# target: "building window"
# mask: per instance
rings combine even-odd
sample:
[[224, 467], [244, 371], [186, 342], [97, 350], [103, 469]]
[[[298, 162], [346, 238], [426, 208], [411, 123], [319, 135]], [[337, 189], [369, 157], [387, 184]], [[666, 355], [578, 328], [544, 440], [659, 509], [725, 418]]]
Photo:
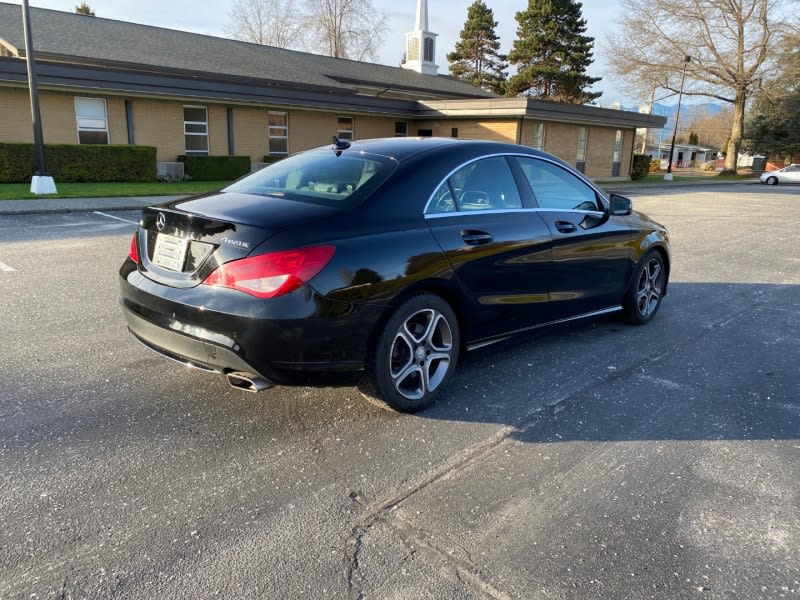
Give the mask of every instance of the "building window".
[[184, 121], [185, 149], [186, 155], [208, 155], [209, 151], [208, 140], [208, 126], [207, 109], [203, 106], [184, 106]]
[[289, 152], [288, 149], [288, 114], [284, 112], [274, 112], [270, 111], [268, 117], [268, 152], [270, 156], [287, 156]]
[[424, 40], [424, 62], [434, 62], [434, 42], [433, 38], [427, 37]]
[[578, 131], [577, 158], [577, 162], [585, 162], [586, 158], [587, 147], [588, 141], [588, 127], [580, 127]]
[[433, 135], [433, 130], [431, 129], [418, 129], [416, 134], [420, 137], [432, 137]]
[[613, 158], [613, 162], [617, 163], [621, 161], [622, 146], [623, 140], [623, 134], [621, 130], [617, 130], [615, 140]]
[[78, 133], [78, 138], [79, 144], [109, 144], [108, 124], [105, 99], [99, 98], [87, 98], [75, 97], [75, 109]]
[[451, 138], [458, 138], [459, 131], [457, 127], [453, 127], [452, 129], [451, 127]]
[[545, 147], [546, 124], [541, 122], [535, 122], [534, 125], [533, 137], [531, 146], [535, 149], [544, 151]]
[[354, 140], [354, 122], [352, 117], [348, 117], [338, 116], [338, 122], [337, 137], [341, 140]]
[[408, 122], [395, 122], [395, 134], [394, 132], [395, 137], [406, 137], [408, 133]]

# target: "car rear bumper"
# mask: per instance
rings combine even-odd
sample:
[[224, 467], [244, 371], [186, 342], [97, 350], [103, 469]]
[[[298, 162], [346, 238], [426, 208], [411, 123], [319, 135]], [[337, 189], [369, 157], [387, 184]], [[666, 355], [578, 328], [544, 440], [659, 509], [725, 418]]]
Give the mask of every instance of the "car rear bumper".
[[225, 374], [233, 372], [249, 373], [271, 383], [298, 383], [307, 374], [363, 370], [369, 338], [384, 309], [378, 306], [327, 300], [306, 286], [282, 298], [262, 300], [234, 290], [199, 286], [193, 289], [174, 289], [149, 280], [136, 271], [123, 269], [120, 274], [121, 301], [128, 328], [135, 338], [152, 350], [168, 358], [198, 369]]

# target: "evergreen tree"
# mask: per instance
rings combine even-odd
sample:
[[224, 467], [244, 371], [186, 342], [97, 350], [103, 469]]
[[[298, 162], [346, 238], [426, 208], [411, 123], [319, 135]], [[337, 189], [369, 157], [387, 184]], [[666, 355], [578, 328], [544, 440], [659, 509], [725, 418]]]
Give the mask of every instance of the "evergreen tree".
[[600, 96], [602, 92], [591, 92], [586, 89], [601, 79], [587, 76], [584, 72], [592, 62], [594, 38], [585, 35], [587, 22], [582, 17], [582, 3], [571, 0], [529, 0], [527, 10], [518, 12], [515, 17], [518, 23], [517, 38], [508, 57], [511, 63], [517, 65], [517, 74], [509, 79], [506, 88], [508, 96], [524, 94], [534, 97], [578, 104], [591, 102]]
[[499, 53], [500, 41], [494, 30], [498, 24], [494, 19], [493, 11], [481, 0], [476, 0], [467, 10], [467, 18], [453, 52], [447, 54], [447, 59], [450, 63], [450, 72], [453, 77], [467, 82], [477, 87], [500, 94], [504, 93], [504, 86], [506, 79], [507, 57]]
[[95, 16], [94, 12], [91, 8], [88, 3], [84, 2], [80, 4], [75, 6], [75, 13], [87, 16]]

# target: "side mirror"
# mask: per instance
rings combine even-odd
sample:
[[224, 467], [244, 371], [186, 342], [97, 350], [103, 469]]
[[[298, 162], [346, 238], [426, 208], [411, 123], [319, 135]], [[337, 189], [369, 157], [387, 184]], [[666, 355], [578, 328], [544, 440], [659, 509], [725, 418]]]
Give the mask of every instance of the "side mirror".
[[609, 196], [610, 204], [610, 214], [617, 216], [626, 216], [631, 214], [632, 210], [632, 202], [630, 198], [616, 194], [612, 194]]

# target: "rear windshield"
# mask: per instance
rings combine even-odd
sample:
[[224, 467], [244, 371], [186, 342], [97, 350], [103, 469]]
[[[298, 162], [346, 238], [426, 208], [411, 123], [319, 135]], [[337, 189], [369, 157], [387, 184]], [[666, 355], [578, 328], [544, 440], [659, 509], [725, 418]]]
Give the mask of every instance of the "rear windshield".
[[337, 156], [333, 150], [326, 149], [307, 152], [284, 159], [231, 184], [224, 191], [261, 195], [267, 195], [319, 204], [345, 207], [354, 205], [365, 198], [390, 176], [396, 167], [396, 161], [387, 157], [357, 152], [344, 151]]

